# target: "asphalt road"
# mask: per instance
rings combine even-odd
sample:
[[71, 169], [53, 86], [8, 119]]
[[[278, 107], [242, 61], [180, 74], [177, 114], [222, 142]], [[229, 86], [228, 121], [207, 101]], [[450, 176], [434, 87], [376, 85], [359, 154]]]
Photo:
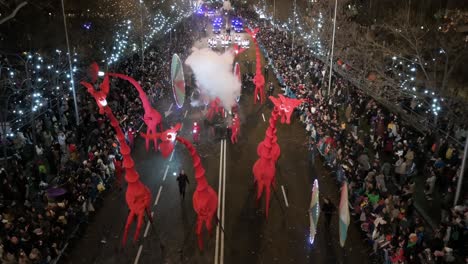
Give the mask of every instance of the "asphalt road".
[[[370, 248], [366, 246], [352, 217], [346, 244], [343, 249], [339, 246], [338, 217], [334, 216], [331, 230], [325, 230], [324, 216], [319, 219], [318, 230], [314, 245], [309, 244], [309, 218], [308, 214], [313, 180], [319, 179], [321, 195], [329, 196], [337, 207], [339, 203], [339, 188], [318, 159], [314, 168], [308, 163], [305, 142], [306, 136], [304, 128], [295, 116], [290, 125], [278, 124], [278, 142], [281, 148], [281, 155], [277, 167], [276, 185], [271, 197], [269, 218], [265, 219], [265, 200], [256, 203], [252, 171], [252, 166], [257, 159], [256, 150], [258, 144], [264, 137], [271, 111], [271, 105], [254, 105], [251, 92], [244, 91], [240, 101], [241, 131], [238, 144], [233, 145], [227, 139], [225, 160], [221, 157], [222, 139], [208, 136], [208, 130], [202, 126], [201, 142], [197, 148], [201, 156], [208, 182], [224, 198], [224, 207], [220, 208], [220, 222], [224, 223], [220, 229], [204, 234], [205, 251], [199, 251], [194, 230], [196, 217], [191, 200], [195, 183], [190, 155], [181, 144], [177, 144], [173, 156], [166, 159], [154, 151], [146, 152], [143, 141], [138, 139], [133, 154], [141, 179], [152, 191], [154, 221], [152, 225], [145, 221], [139, 239], [135, 244], [131, 239], [134, 233], [135, 223], [130, 231], [127, 246], [121, 247], [121, 239], [128, 210], [124, 199], [125, 191], [112, 190], [104, 199], [104, 204], [94, 217], [82, 238], [69, 249], [70, 253], [62, 259], [63, 263], [83, 264], [98, 263], [246, 263], [357, 263], [369, 263], [368, 256]], [[173, 103], [172, 95], [168, 95], [156, 107], [161, 114], [168, 110], [172, 103], [172, 112], [164, 121], [164, 128], [179, 121], [183, 124], [181, 135], [191, 140], [191, 128], [194, 121], [203, 122], [203, 108], [189, 106], [190, 98], [180, 110]], [[184, 201], [179, 195], [176, 176], [181, 168], [187, 172], [190, 181]], [[250, 50], [241, 60], [253, 58]], [[224, 174], [225, 181], [220, 184]], [[276, 89], [275, 94], [281, 90]]]

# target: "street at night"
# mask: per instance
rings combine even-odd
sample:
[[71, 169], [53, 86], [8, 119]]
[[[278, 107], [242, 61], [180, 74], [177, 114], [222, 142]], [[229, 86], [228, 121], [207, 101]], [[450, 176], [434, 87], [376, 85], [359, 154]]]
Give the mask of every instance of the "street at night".
[[466, 167], [468, 149], [467, 110], [468, 8], [457, 0], [360, 1], [348, 0], [272, 0], [242, 1], [164, 0], [42, 1], [14, 0], [0, 2], [0, 180], [0, 261], [7, 264], [211, 263], [215, 264], [298, 263], [427, 264], [468, 263], [468, 201]]
[[[240, 113], [243, 121], [239, 143], [233, 146], [225, 137], [219, 139], [208, 136], [208, 128], [202, 127], [201, 141], [197, 148], [201, 155], [209, 183], [220, 193], [219, 186], [220, 177], [225, 173], [224, 218], [219, 245], [223, 259], [215, 263], [295, 263], [300, 262], [313, 263], [317, 260], [321, 263], [354, 263], [352, 259], [361, 259], [363, 263], [367, 263], [368, 246], [363, 242], [356, 225], [351, 225], [346, 247], [341, 249], [338, 242], [338, 218], [335, 214], [330, 230], [326, 229], [324, 219], [320, 219], [318, 234], [313, 246], [309, 242], [309, 218], [308, 214], [313, 179], [319, 179], [322, 194], [330, 197], [337, 206], [339, 201], [339, 188], [328, 171], [318, 162], [314, 168], [308, 163], [305, 130], [297, 118], [293, 118], [292, 125], [279, 125], [278, 134], [282, 136], [279, 141], [282, 151], [282, 155], [278, 163], [278, 172], [276, 183], [271, 199], [270, 216], [265, 218], [264, 199], [257, 205], [255, 197], [256, 193], [252, 173], [252, 166], [257, 158], [256, 149], [258, 142], [263, 139], [267, 122], [273, 107], [269, 105], [252, 105], [253, 97], [251, 91], [241, 96]], [[128, 210], [121, 204], [125, 202], [122, 193], [114, 193], [107, 196], [102, 209], [95, 217], [95, 222], [87, 231], [70, 258], [69, 263], [132, 263], [139, 256], [139, 263], [214, 263], [216, 244], [216, 229], [211, 235], [205, 234], [204, 239], [206, 243], [204, 253], [198, 250], [194, 231], [196, 216], [190, 204], [194, 186], [192, 182], [188, 185], [186, 200], [182, 201], [179, 195], [176, 178], [182, 168], [193, 182], [193, 172], [191, 165], [191, 158], [183, 147], [177, 145], [174, 153], [169, 159], [163, 159], [159, 153], [147, 153], [144, 147], [144, 143], [141, 139], [136, 145], [134, 157], [143, 182], [150, 187], [153, 194], [152, 208], [155, 218], [153, 225], [144, 224], [142, 231], [143, 237], [134, 245], [130, 240], [123, 250], [120, 245], [122, 231]], [[174, 112], [165, 120], [164, 127], [180, 122], [184, 124], [180, 135], [190, 138], [193, 122], [201, 120], [203, 107], [196, 108], [188, 107], [177, 109], [173, 108]], [[172, 103], [172, 97], [164, 99], [158, 106], [160, 113], [167, 111]], [[221, 145], [223, 141], [226, 146], [225, 158], [221, 158]], [[220, 175], [221, 161], [225, 167]], [[107, 243], [100, 243], [103, 238]]]

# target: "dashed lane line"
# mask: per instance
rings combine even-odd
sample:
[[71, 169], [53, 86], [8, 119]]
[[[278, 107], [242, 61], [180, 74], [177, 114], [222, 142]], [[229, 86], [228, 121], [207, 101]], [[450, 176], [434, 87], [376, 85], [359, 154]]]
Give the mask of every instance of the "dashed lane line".
[[143, 246], [141, 245], [140, 245], [138, 250], [137, 255], [135, 259], [134, 264], [137, 264], [139, 261], [139, 259], [141, 255]]
[[153, 206], [156, 206], [158, 204], [162, 190], [163, 186], [160, 186], [159, 191], [158, 189], [158, 193], [157, 195]]
[[167, 165], [163, 178], [163, 181], [165, 181], [168, 171], [169, 167], [169, 165]]
[[281, 187], [283, 195], [285, 201], [286, 207], [289, 207], [289, 205], [285, 190], [283, 185], [281, 185]]

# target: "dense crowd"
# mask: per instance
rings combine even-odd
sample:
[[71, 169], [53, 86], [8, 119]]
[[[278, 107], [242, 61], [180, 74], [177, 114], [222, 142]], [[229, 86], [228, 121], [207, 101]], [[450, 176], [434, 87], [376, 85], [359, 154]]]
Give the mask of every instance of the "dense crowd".
[[[386, 263], [444, 263], [454, 262], [454, 250], [456, 255], [466, 257], [467, 241], [468, 206], [466, 197], [460, 205], [453, 207], [454, 193], [459, 175], [462, 151], [448, 140], [429, 134], [421, 135], [402, 123], [398, 116], [388, 112], [372, 99], [338, 76], [333, 77], [331, 97], [326, 97], [321, 93], [328, 87], [322, 74], [325, 64], [313, 57], [306, 46], [297, 41], [293, 50], [290, 36], [286, 32], [261, 21], [258, 37], [264, 48], [277, 79], [281, 81], [285, 95], [300, 98], [305, 100], [297, 113], [307, 130], [310, 155], [309, 159], [313, 164], [319, 152], [324, 158], [325, 163], [330, 169], [338, 184], [347, 181], [349, 188], [350, 209], [366, 240], [372, 246], [373, 254]], [[426, 203], [431, 201], [435, 192], [441, 194], [441, 224], [432, 232], [415, 209], [415, 196], [416, 188], [425, 188]], [[421, 186], [417, 185], [417, 177], [424, 177]], [[245, 14], [254, 21], [256, 15], [248, 12]]]
[[[97, 209], [102, 192], [114, 187], [118, 188], [122, 185], [121, 160], [114, 131], [103, 116], [99, 115], [94, 101], [88, 94], [81, 94], [80, 111], [81, 124], [76, 126], [71, 100], [63, 101], [58, 112], [49, 111], [36, 119], [34, 128], [25, 128], [17, 133], [12, 143], [15, 151], [4, 167], [0, 167], [0, 258], [2, 263], [49, 263], [59, 256], [68, 239], [76, 234], [79, 226], [88, 222], [89, 215]], [[178, 25], [177, 35], [163, 38], [160, 45], [148, 48], [143, 65], [139, 56], [135, 55], [121, 62], [115, 71], [134, 77], [147, 92], [149, 98], [154, 103], [165, 93], [169, 92], [170, 72], [170, 61], [173, 53], [178, 53], [182, 60], [186, 58], [196, 36], [189, 30], [191, 21], [187, 20]], [[112, 80], [110, 93], [108, 97], [109, 104], [125, 132], [126, 139], [132, 146], [134, 137], [141, 127], [143, 112], [137, 91], [129, 83], [118, 80]], [[36, 152], [33, 156], [26, 154], [32, 151]]]

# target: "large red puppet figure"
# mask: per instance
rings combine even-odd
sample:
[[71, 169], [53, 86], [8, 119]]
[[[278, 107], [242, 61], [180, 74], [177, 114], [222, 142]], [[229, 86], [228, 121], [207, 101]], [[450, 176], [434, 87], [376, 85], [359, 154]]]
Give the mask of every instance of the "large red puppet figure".
[[301, 100], [287, 98], [279, 94], [279, 98], [269, 97], [274, 104], [274, 108], [271, 116], [269, 120], [269, 126], [267, 129], [264, 140], [260, 142], [257, 148], [257, 154], [259, 158], [255, 163], [253, 167], [254, 180], [257, 185], [257, 200], [259, 200], [264, 190], [266, 195], [266, 217], [268, 217], [271, 186], [274, 185], [276, 170], [276, 163], [280, 155], [280, 148], [277, 143], [276, 126], [276, 122], [279, 118], [282, 123], [290, 124], [290, 118], [294, 110], [294, 108], [301, 104]]
[[224, 116], [224, 109], [219, 98], [217, 97], [209, 103], [209, 108], [207, 113], [206, 116], [208, 120], [212, 120], [216, 113]]
[[[106, 100], [109, 89], [109, 77], [106, 75], [103, 82], [100, 86], [100, 90], [95, 90], [92, 84], [87, 82], [82, 81], [81, 84], [86, 87], [88, 92], [93, 96], [97, 103], [101, 114], [105, 114], [109, 118], [111, 126], [115, 129], [117, 139], [120, 145], [120, 151], [123, 157], [123, 161], [122, 165], [126, 172], [125, 179], [128, 185], [126, 193], [126, 201], [130, 210], [125, 227], [122, 243], [124, 245], [126, 241], [129, 228], [135, 217], [137, 217], [137, 225], [134, 237], [134, 241], [137, 241], [143, 222], [145, 212], [151, 221], [153, 220], [149, 211], [151, 199], [151, 194], [149, 188], [140, 181], [138, 172], [134, 169], [134, 162], [130, 154], [131, 152], [130, 148], [126, 142], [125, 137], [119, 124], [119, 122], [108, 105]], [[96, 80], [92, 74], [92, 80]]]
[[234, 44], [233, 47], [233, 51], [235, 56], [236, 56], [242, 53], [247, 49], [243, 48], [237, 44]]
[[232, 119], [232, 125], [230, 126], [231, 132], [231, 143], [233, 144], [237, 143], [238, 139], [238, 135], [240, 131], [240, 120], [237, 114], [236, 113]]
[[164, 157], [168, 157], [174, 148], [174, 141], [176, 140], [185, 146], [191, 155], [195, 173], [195, 177], [197, 185], [193, 197], [193, 206], [197, 216], [196, 232], [198, 239], [198, 243], [200, 250], [203, 250], [202, 229], [204, 224], [210, 233], [212, 229], [212, 221], [217, 209], [218, 203], [217, 194], [211, 186], [206, 182], [205, 171], [201, 163], [201, 159], [196, 150], [190, 142], [184, 138], [177, 136], [177, 132], [182, 127], [179, 123], [173, 128], [167, 130], [162, 133], [157, 135], [162, 141], [159, 147], [161, 152]]
[[254, 45], [255, 45], [256, 59], [256, 73], [253, 79], [254, 85], [255, 83], [254, 100], [254, 104], [259, 100], [261, 104], [263, 104], [265, 99], [265, 94], [264, 89], [265, 79], [262, 73], [261, 56], [261, 55], [257, 39], [256, 40], [256, 35], [260, 29], [256, 28], [252, 31], [251, 30], [247, 28], [246, 31], [253, 39]]
[[146, 141], [145, 144], [147, 152], [149, 149], [149, 142], [151, 137], [153, 139], [154, 149], [156, 150], [158, 149], [157, 144], [157, 138], [150, 136], [157, 132], [157, 126], [159, 126], [162, 132], [162, 118], [160, 113], [155, 109], [151, 106], [150, 102], [147, 97], [146, 93], [145, 93], [140, 85], [137, 81], [130, 77], [122, 74], [114, 73], [109, 73], [109, 76], [112, 76], [129, 81], [137, 90], [143, 106], [145, 113], [143, 119], [147, 127], [146, 133], [144, 137]]

